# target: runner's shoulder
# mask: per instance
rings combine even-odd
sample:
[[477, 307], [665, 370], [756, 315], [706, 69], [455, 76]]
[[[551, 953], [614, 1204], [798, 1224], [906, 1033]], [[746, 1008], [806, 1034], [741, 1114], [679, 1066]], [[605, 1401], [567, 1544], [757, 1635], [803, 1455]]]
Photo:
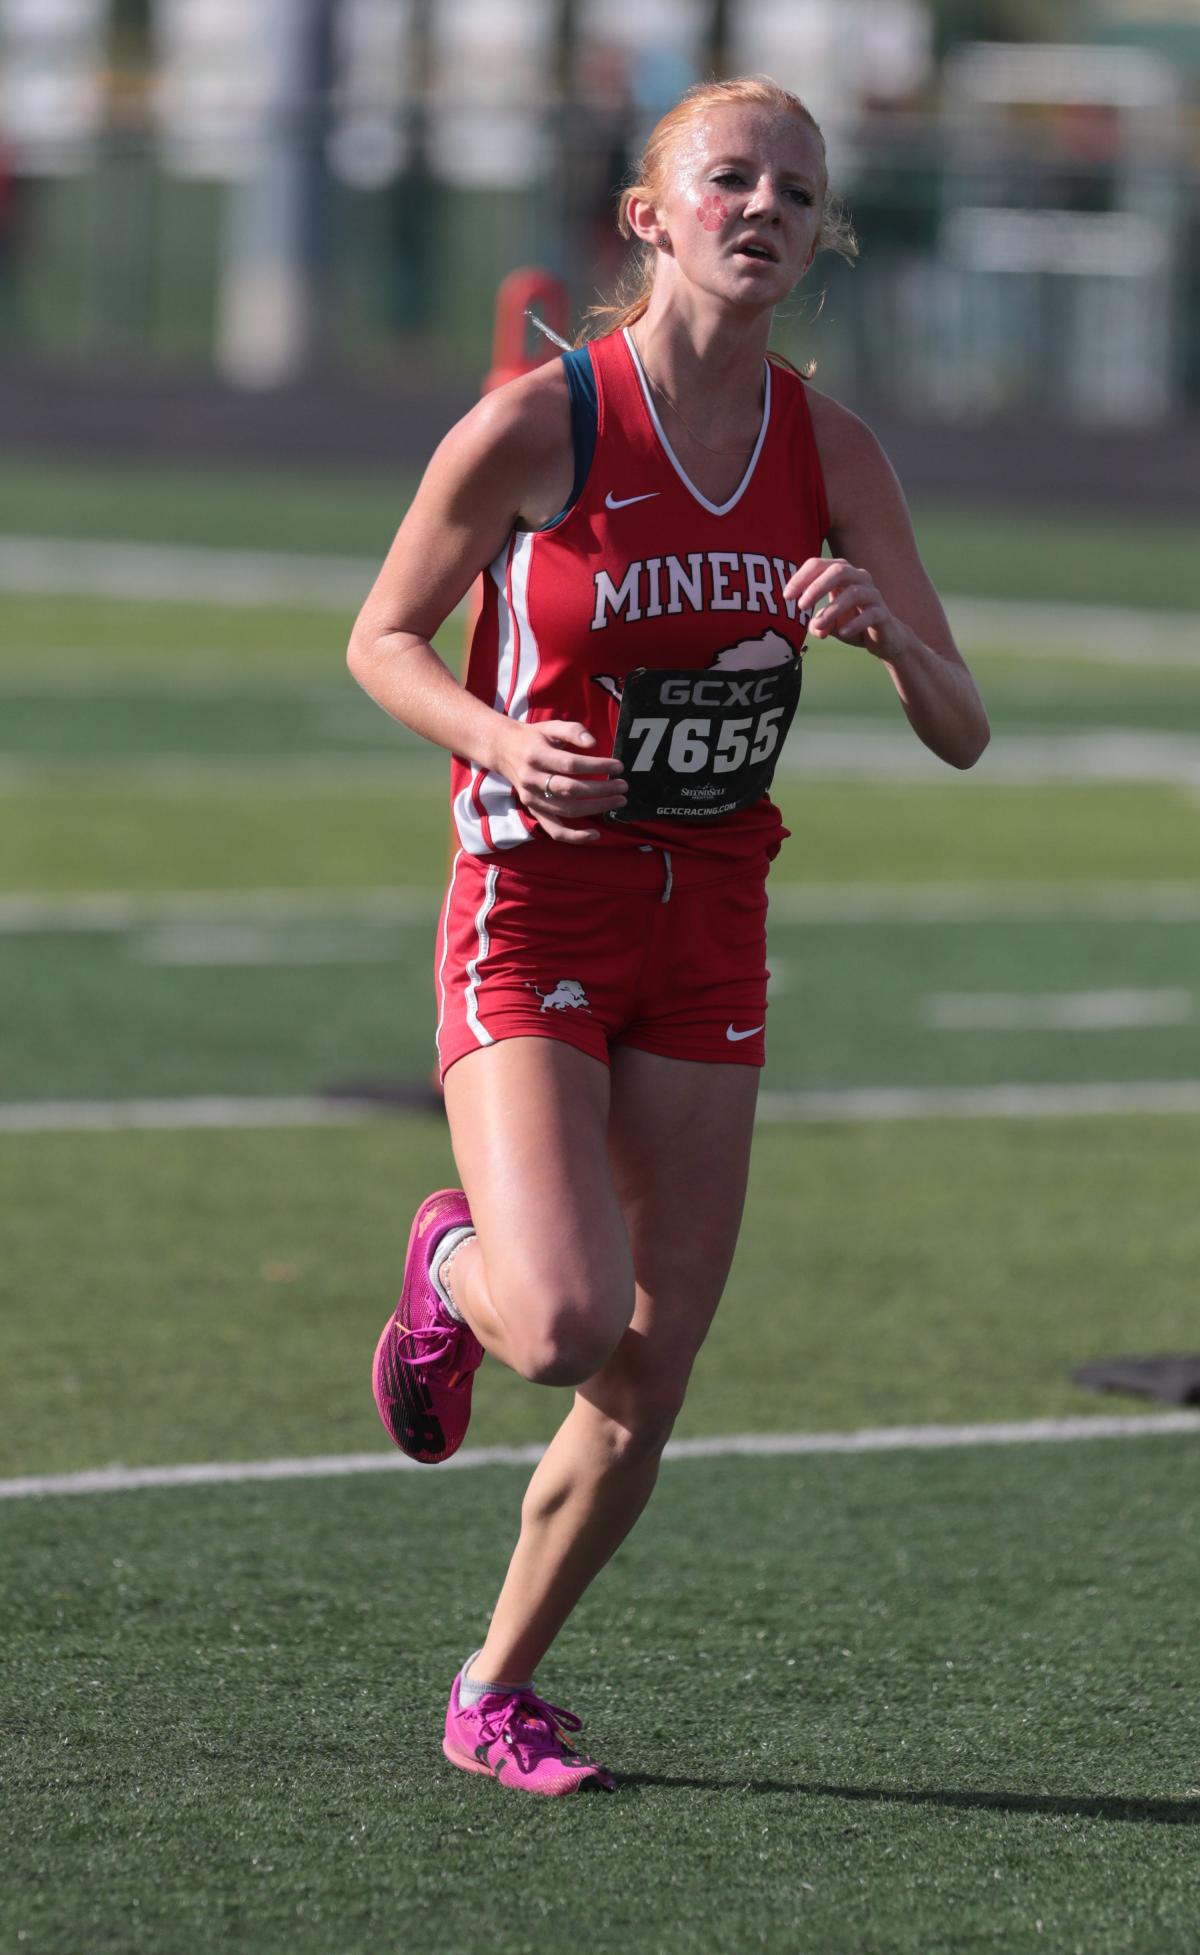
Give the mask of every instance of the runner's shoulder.
[[806, 382], [806, 394], [814, 435], [821, 453], [823, 464], [877, 462], [886, 459], [882, 445], [866, 421], [832, 396]]
[[484, 465], [518, 473], [545, 468], [569, 450], [571, 442], [570, 404], [566, 379], [561, 360], [555, 359], [487, 393], [445, 438], [476, 466]]
[[895, 474], [882, 443], [865, 420], [837, 400], [808, 384], [806, 392], [814, 438], [820, 458], [831, 514], [845, 501], [856, 501], [873, 490], [893, 496], [899, 491]]

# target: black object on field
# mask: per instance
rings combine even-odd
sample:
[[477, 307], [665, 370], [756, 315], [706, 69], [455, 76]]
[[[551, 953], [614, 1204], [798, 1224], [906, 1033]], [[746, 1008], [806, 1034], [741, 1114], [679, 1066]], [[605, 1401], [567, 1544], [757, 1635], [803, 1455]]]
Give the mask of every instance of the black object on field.
[[444, 1115], [444, 1101], [441, 1088], [435, 1078], [428, 1076], [415, 1080], [379, 1078], [333, 1082], [320, 1088], [320, 1097], [333, 1104], [352, 1104], [384, 1110], [430, 1112]]
[[1200, 1355], [1163, 1355], [1148, 1357], [1122, 1357], [1092, 1360], [1076, 1367], [1071, 1374], [1073, 1381], [1094, 1391], [1120, 1391], [1181, 1405], [1200, 1404]]

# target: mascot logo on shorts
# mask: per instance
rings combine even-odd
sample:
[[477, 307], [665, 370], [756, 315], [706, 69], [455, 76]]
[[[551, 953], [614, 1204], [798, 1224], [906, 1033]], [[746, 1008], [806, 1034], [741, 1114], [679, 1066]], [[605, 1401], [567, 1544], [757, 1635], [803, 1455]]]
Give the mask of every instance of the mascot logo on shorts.
[[584, 988], [579, 981], [560, 978], [550, 992], [541, 992], [536, 985], [532, 987], [541, 999], [541, 1011], [553, 1010], [558, 1011], [581, 1008], [590, 1009]]
[[[778, 632], [770, 629], [757, 638], [745, 639], [717, 653], [707, 669], [717, 671], [763, 670], [782, 665], [799, 656], [791, 644]], [[593, 674], [593, 680], [620, 703], [623, 695], [624, 678], [605, 674]]]

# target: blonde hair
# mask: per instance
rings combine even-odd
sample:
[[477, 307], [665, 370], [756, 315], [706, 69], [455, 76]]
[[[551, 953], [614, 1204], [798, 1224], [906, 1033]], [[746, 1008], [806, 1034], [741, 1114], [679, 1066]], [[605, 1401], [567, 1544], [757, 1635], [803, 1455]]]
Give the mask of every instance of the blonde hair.
[[[799, 116], [818, 137], [824, 153], [824, 138], [816, 120], [800, 98], [765, 75], [694, 84], [660, 120], [650, 134], [633, 181], [621, 192], [617, 221], [621, 236], [634, 240], [628, 214], [630, 202], [635, 198], [658, 203], [665, 192], [672, 156], [686, 133], [707, 113], [722, 106], [749, 104]], [[576, 343], [631, 325], [647, 310], [653, 287], [657, 257], [654, 248], [638, 240], [632, 249], [611, 301], [589, 307]], [[842, 203], [826, 189], [817, 248], [833, 250], [851, 263], [858, 255], [858, 242]]]

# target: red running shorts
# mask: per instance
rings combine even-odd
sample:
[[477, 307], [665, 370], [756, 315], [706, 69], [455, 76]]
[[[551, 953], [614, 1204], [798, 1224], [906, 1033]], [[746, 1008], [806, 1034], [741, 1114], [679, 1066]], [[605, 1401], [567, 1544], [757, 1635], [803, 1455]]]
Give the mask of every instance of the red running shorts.
[[619, 1043], [674, 1059], [763, 1066], [767, 1001], [765, 862], [758, 858], [732, 874], [724, 861], [715, 880], [698, 879], [694, 861], [677, 865], [660, 847], [622, 851], [620, 861], [573, 865], [575, 851], [560, 844], [563, 872], [546, 874], [544, 849], [537, 866], [457, 854], [439, 924], [435, 960], [438, 1056], [442, 1075], [464, 1054], [515, 1036], [547, 1037], [571, 1044], [607, 1064], [610, 1046]]

